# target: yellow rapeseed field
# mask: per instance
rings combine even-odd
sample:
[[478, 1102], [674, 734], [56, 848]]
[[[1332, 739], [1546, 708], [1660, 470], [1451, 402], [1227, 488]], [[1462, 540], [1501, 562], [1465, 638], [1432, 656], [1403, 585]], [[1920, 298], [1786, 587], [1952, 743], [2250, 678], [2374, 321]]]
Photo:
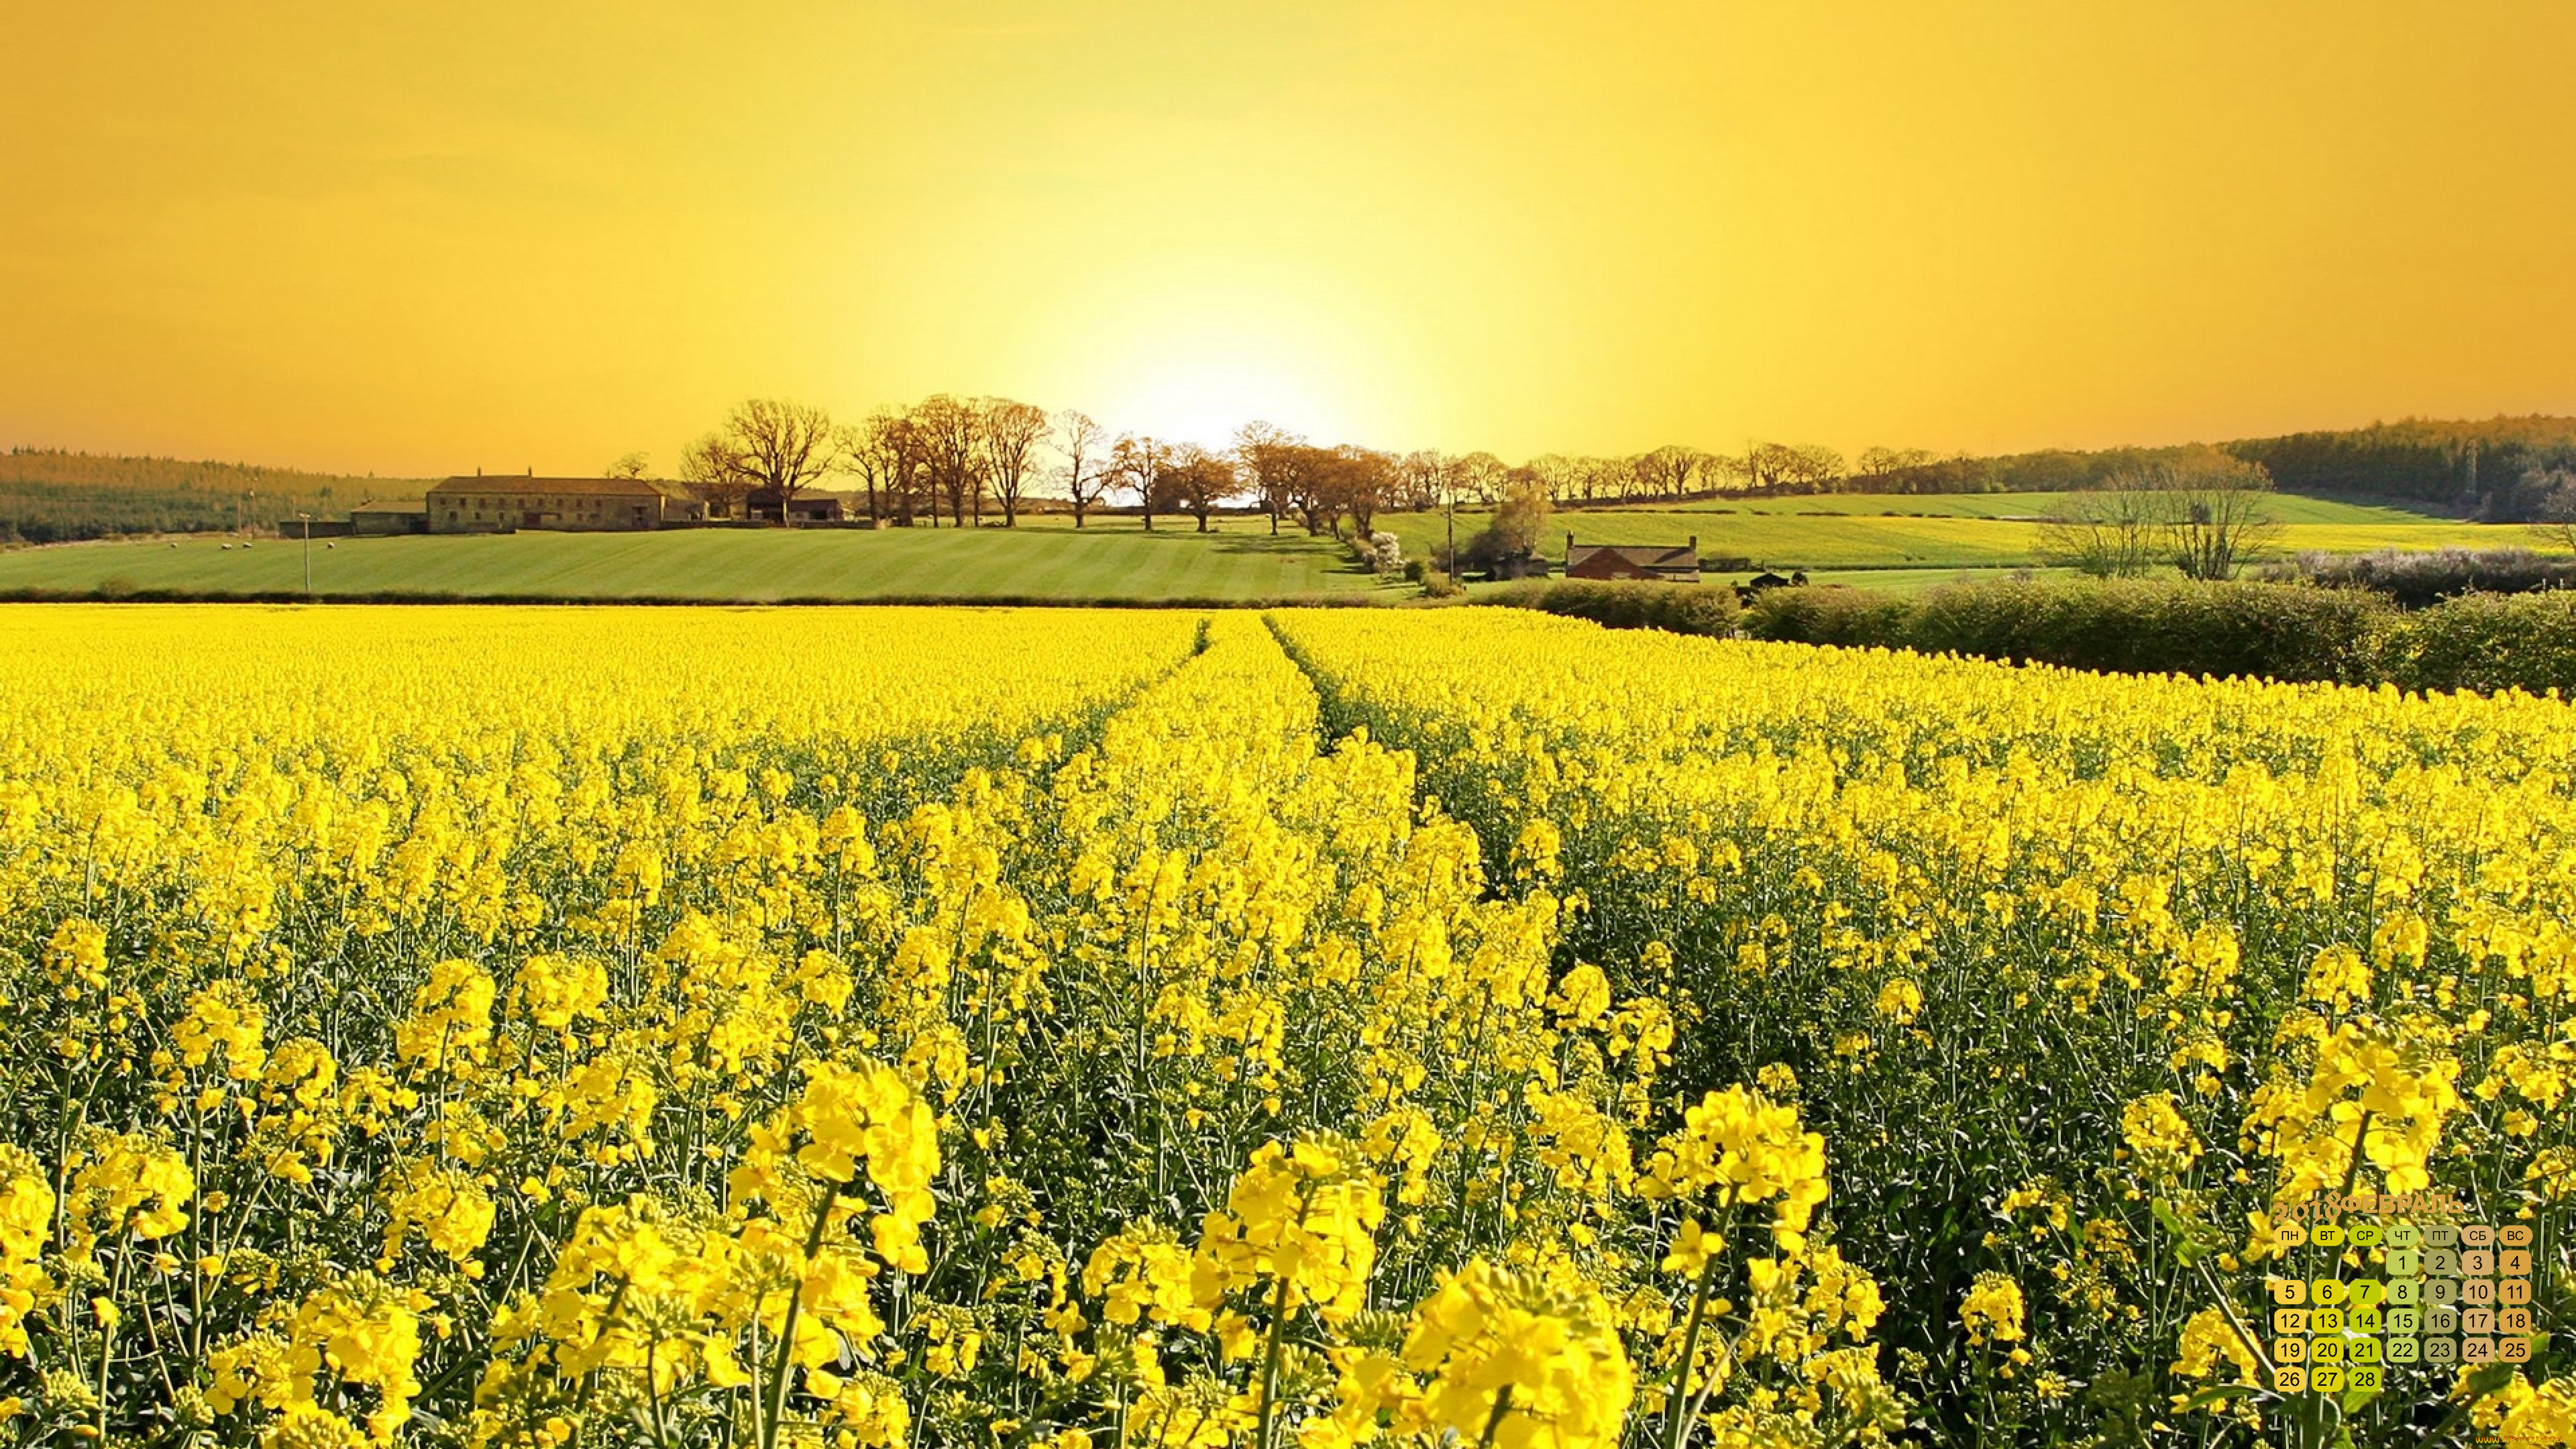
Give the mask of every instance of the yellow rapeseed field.
[[[2576, 719], [2560, 702], [2130, 679], [1622, 633], [1526, 613], [97, 608], [0, 613], [0, 1436], [156, 1445], [865, 1446], [1597, 1449], [1929, 1443], [2414, 1443], [2429, 1434], [2561, 1443], [2574, 1431], [2563, 1220], [2576, 1180], [2566, 1096], [2576, 1057]], [[2280, 1396], [2262, 1385], [2263, 1266], [2290, 1206], [2318, 1194], [2443, 1192], [2541, 1233], [2540, 1354], [2518, 1365], [2393, 1365], [2379, 1394]]]

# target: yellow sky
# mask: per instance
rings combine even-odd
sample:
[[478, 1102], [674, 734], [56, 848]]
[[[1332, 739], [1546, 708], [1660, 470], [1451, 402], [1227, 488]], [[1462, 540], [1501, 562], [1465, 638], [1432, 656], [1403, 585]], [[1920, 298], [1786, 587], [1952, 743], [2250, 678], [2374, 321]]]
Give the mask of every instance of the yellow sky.
[[485, 467], [585, 472], [634, 447], [663, 463], [739, 396], [792, 395], [850, 414], [940, 389], [1084, 406], [1113, 426], [1216, 439], [1257, 415], [1328, 439], [1504, 453], [1740, 446], [1750, 436], [1980, 450], [2223, 437], [2400, 416], [2576, 409], [2576, 106], [2564, 85], [2576, 4], [1750, 3], [1684, 5], [493, 3], [188, 4], [13, 5], [0, 15], [0, 441], [417, 474]]

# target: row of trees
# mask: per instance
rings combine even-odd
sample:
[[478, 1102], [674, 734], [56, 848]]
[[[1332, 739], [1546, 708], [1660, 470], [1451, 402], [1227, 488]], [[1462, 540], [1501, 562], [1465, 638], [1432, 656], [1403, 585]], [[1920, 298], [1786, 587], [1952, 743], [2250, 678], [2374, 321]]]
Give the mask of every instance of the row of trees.
[[[1079, 528], [1101, 506], [1132, 506], [1152, 529], [1156, 517], [1192, 517], [1202, 532], [1222, 509], [1251, 508], [1268, 517], [1273, 533], [1291, 521], [1312, 534], [1340, 533], [1345, 522], [1365, 536], [1378, 512], [1500, 506], [1510, 499], [1573, 503], [1668, 500], [1725, 492], [1816, 491], [1846, 475], [1842, 455], [1818, 446], [1755, 443], [1740, 458], [1672, 445], [1626, 458], [1546, 454], [1513, 466], [1489, 452], [1388, 451], [1316, 443], [1263, 421], [1246, 424], [1222, 450], [1138, 434], [1114, 434], [1077, 409], [1049, 413], [1023, 401], [941, 395], [844, 425], [816, 406], [770, 399], [746, 401], [683, 452], [678, 473], [720, 514], [739, 515], [754, 500], [785, 517], [792, 502], [837, 478], [863, 501], [868, 518], [901, 526], [979, 526], [993, 513], [1008, 528], [1037, 497], [1064, 504]], [[640, 478], [650, 460], [630, 453], [610, 471]], [[1886, 466], [1918, 455], [1872, 449], [1863, 466]]]
[[[685, 452], [679, 473], [721, 510], [759, 494], [770, 509], [841, 476], [864, 498], [869, 517], [904, 525], [979, 525], [992, 512], [1008, 527], [1040, 496], [1068, 505], [1078, 526], [1100, 506], [1130, 506], [1146, 518], [1192, 516], [1203, 531], [1218, 511], [1246, 506], [1267, 515], [1274, 531], [1291, 520], [1311, 533], [1369, 532], [1376, 512], [1498, 506], [1508, 497], [1537, 495], [1558, 506], [1745, 495], [1864, 492], [2065, 491], [2103, 494], [2098, 506], [2075, 520], [2091, 557], [2116, 572], [2139, 552], [2173, 551], [2181, 525], [2160, 516], [2210, 481], [2265, 476], [2307, 490], [2345, 489], [2436, 499], [2485, 517], [2541, 521], [2571, 509], [2567, 479], [2576, 475], [2576, 421], [2502, 418], [2486, 424], [2409, 424], [2227, 444], [1942, 458], [1920, 449], [1869, 448], [1852, 461], [1824, 446], [1753, 442], [1738, 456], [1673, 445], [1626, 457], [1547, 453], [1513, 466], [1489, 452], [1387, 451], [1314, 443], [1264, 422], [1246, 424], [1222, 450], [1109, 430], [1076, 409], [1050, 413], [1021, 401], [938, 395], [843, 426], [818, 407], [772, 400], [747, 401]], [[2219, 490], [2235, 500], [2249, 491], [2232, 484]]]

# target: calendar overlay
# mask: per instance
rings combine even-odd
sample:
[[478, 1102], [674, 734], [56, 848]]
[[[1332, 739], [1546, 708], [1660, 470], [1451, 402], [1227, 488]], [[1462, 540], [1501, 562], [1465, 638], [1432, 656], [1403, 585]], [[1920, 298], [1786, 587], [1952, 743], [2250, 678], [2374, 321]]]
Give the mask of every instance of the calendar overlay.
[[2460, 1221], [2460, 1204], [2443, 1194], [2364, 1195], [2315, 1199], [2278, 1225], [2281, 1256], [2265, 1279], [2271, 1318], [2265, 1344], [2276, 1391], [2334, 1393], [2377, 1390], [2391, 1367], [2527, 1363], [2534, 1351], [2533, 1290], [2534, 1230], [2527, 1224]]

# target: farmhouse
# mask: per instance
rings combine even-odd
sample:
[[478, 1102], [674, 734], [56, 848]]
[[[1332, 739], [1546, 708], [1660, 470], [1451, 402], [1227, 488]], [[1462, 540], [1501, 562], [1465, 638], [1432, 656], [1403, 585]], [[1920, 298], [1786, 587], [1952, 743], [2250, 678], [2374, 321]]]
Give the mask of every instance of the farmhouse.
[[1701, 577], [1696, 535], [1680, 546], [1578, 545], [1572, 533], [1568, 533], [1565, 577], [1602, 580], [1655, 580], [1686, 583], [1697, 583]]
[[654, 480], [484, 475], [451, 477], [429, 488], [427, 496], [428, 532], [439, 533], [513, 532], [522, 529], [576, 531], [637, 531], [704, 518], [704, 506], [681, 485]]

